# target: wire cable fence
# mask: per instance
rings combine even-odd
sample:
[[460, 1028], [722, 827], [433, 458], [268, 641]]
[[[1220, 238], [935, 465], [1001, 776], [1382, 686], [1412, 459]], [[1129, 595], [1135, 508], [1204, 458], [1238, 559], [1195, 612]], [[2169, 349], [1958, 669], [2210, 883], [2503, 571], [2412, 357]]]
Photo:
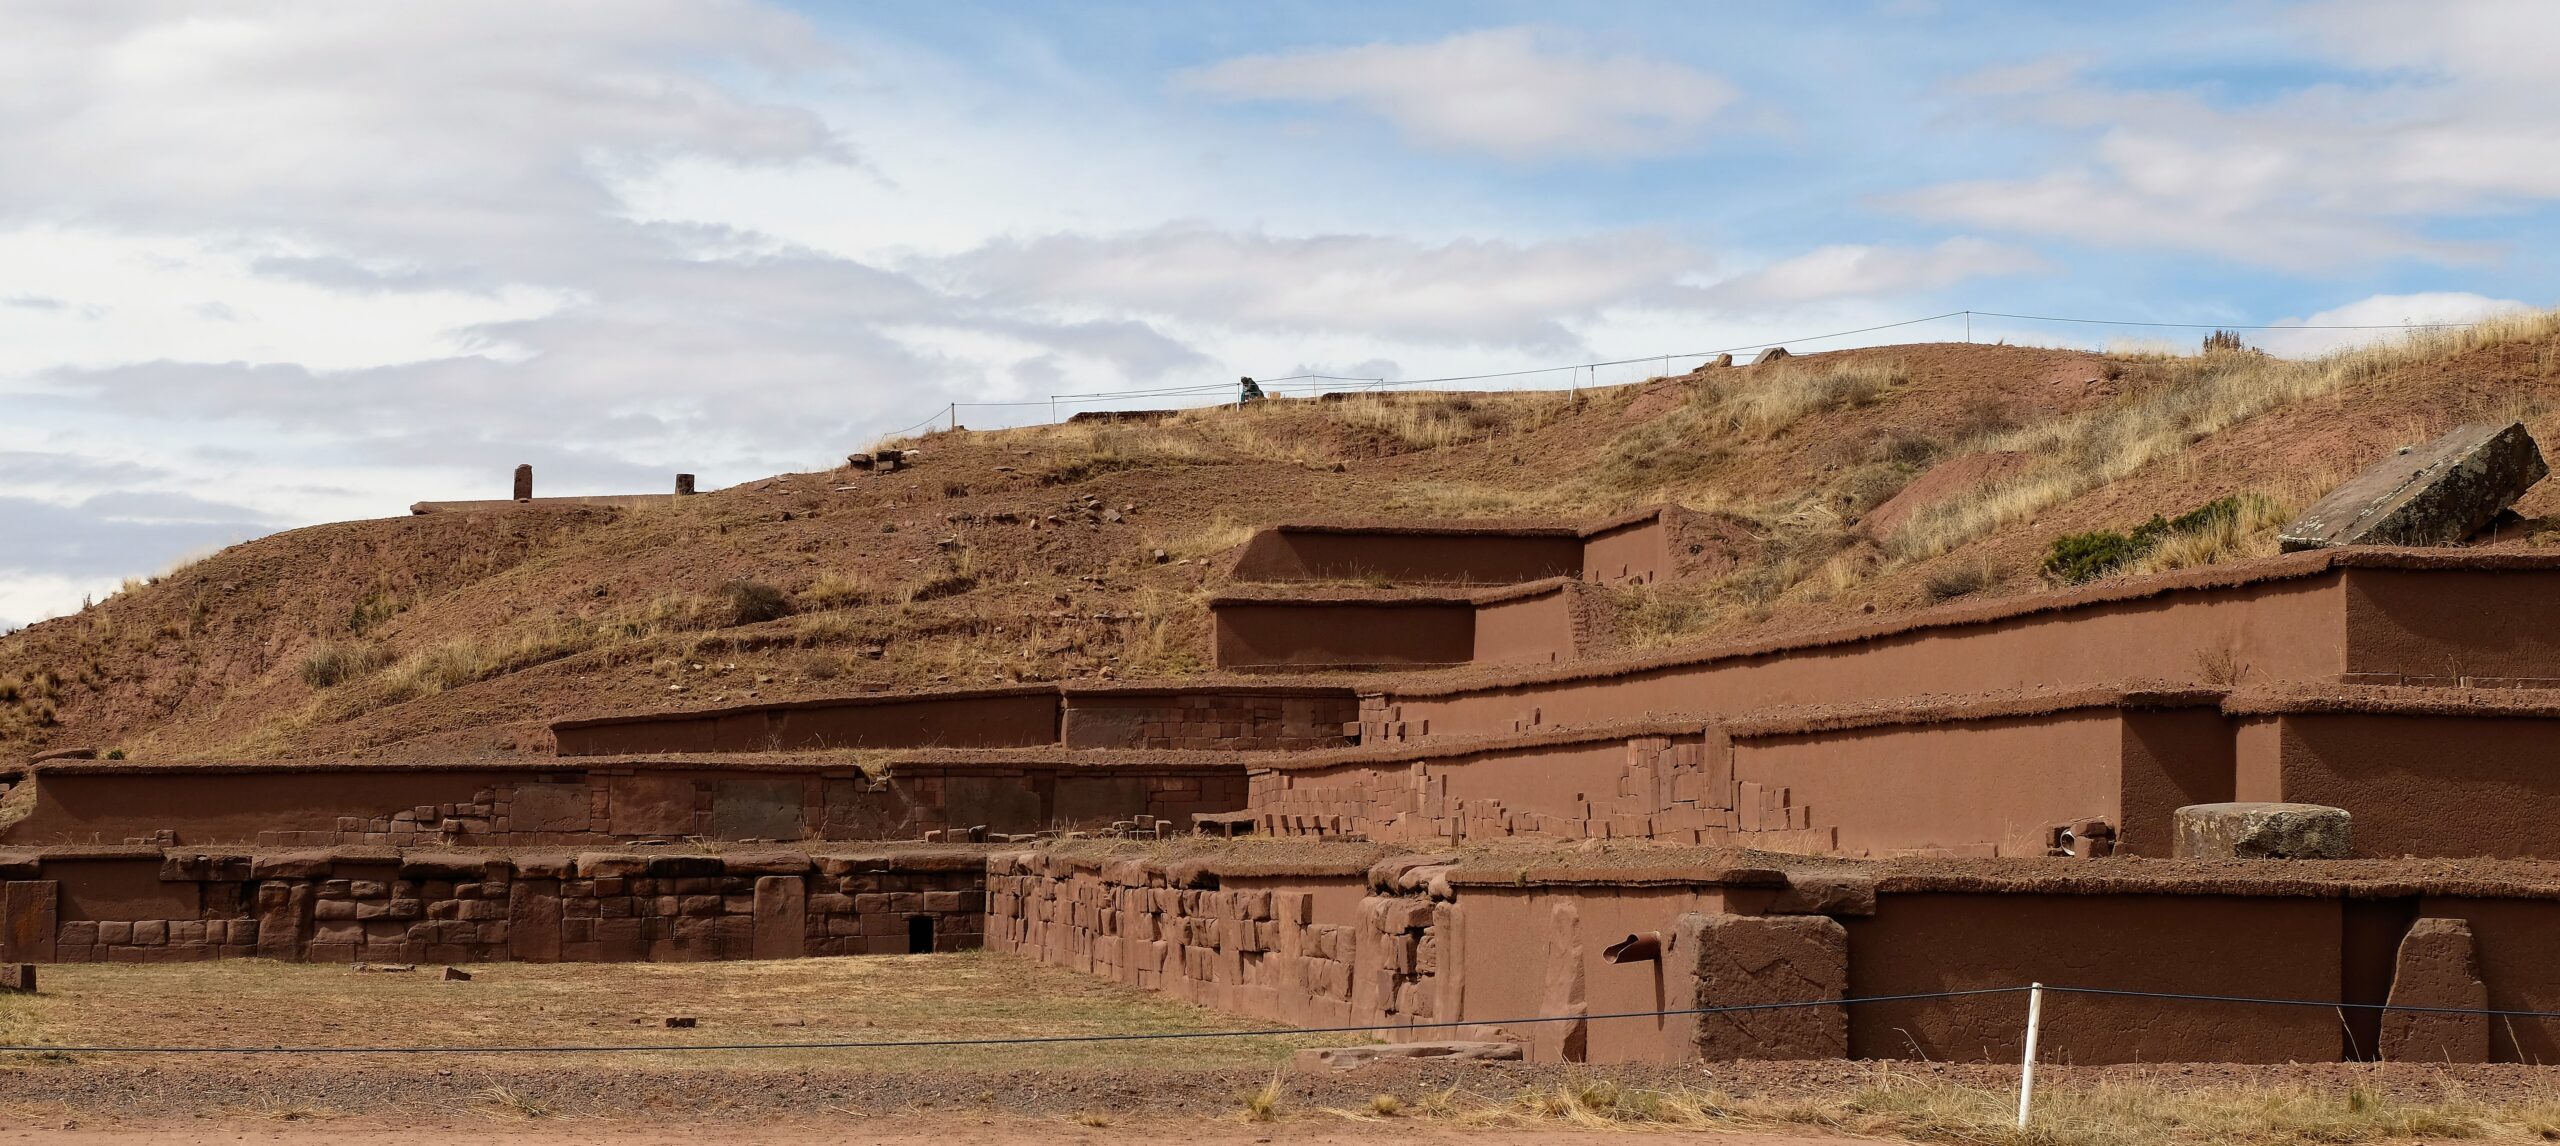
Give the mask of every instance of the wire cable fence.
[[[1812, 344], [1934, 323], [1963, 322], [1963, 341], [1974, 342], [1973, 318], [2065, 325], [2168, 330], [2348, 332], [2410, 332], [2469, 328], [2479, 321], [2363, 324], [2290, 324], [2196, 323], [2043, 315], [1964, 309], [1868, 326], [1706, 349], [1485, 372], [1396, 379], [1304, 373], [1252, 380], [1266, 394], [1382, 393], [1423, 387], [1549, 378], [1550, 385], [1513, 388], [1559, 390], [1612, 385], [1672, 374], [1674, 365], [1708, 361], [1722, 356]], [[1047, 411], [1047, 418], [1008, 419], [1005, 428], [1062, 423], [1085, 409], [1127, 408], [1132, 403], [1160, 402], [1177, 409], [1237, 404], [1242, 398], [1242, 382], [1219, 382], [1052, 394], [1038, 398], [950, 402], [921, 421], [879, 436], [883, 442], [938, 428], [959, 429], [970, 411]]]

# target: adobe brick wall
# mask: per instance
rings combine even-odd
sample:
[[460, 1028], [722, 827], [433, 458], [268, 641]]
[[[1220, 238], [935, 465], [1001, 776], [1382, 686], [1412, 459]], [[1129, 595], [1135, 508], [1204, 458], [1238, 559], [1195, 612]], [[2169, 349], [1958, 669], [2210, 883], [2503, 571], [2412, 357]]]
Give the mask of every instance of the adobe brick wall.
[[1534, 837], [1562, 839], [1635, 838], [1801, 852], [1826, 852], [1836, 849], [1836, 830], [1816, 824], [1786, 788], [1734, 781], [1726, 748], [1703, 731], [1485, 750], [1396, 763], [1346, 765], [1317, 769], [1256, 769], [1251, 775], [1248, 809], [1259, 814], [1258, 829], [1266, 834], [1289, 836], [1355, 836], [1386, 842]]
[[149, 851], [124, 850], [40, 860], [42, 877], [0, 883], [12, 926], [50, 924], [49, 946], [12, 934], [9, 957], [30, 962], [175, 962], [250, 957], [319, 962], [658, 962], [909, 952], [913, 919], [930, 919], [934, 951], [977, 948], [984, 921], [983, 864], [976, 854], [919, 855], [773, 853], [735, 856], [596, 853], [542, 857], [368, 849], [233, 855], [172, 851], [160, 856], [161, 903], [81, 911], [83, 885]]
[[1303, 1026], [1427, 1022], [1444, 1013], [1435, 929], [1449, 908], [1421, 894], [1371, 895], [1360, 874], [1223, 880], [1137, 860], [1098, 862], [1034, 852], [995, 856], [988, 861], [986, 946], [1217, 1008]]
[[95, 841], [307, 847], [343, 845], [505, 847], [599, 847], [639, 840], [771, 841], [920, 839], [928, 831], [985, 826], [993, 832], [1023, 834], [1058, 828], [1100, 828], [1144, 814], [1186, 825], [1194, 812], [1229, 812], [1243, 805], [1246, 789], [1242, 764], [1201, 763], [1095, 767], [1066, 763], [967, 764], [897, 763], [875, 778], [850, 767], [705, 767], [674, 763], [435, 768], [360, 765], [228, 766], [80, 765], [38, 769], [36, 806], [0, 838], [26, 844]]
[[1148, 688], [1032, 686], [901, 694], [879, 694], [689, 711], [627, 714], [559, 721], [552, 726], [559, 756], [802, 751], [842, 748], [1027, 748], [1031, 747], [1203, 749], [1324, 747], [1345, 743], [1343, 726], [1355, 718], [1357, 699], [1349, 688], [1201, 684]]
[[1159, 693], [1113, 693], [1071, 694], [1067, 700], [1062, 737], [1065, 747], [1179, 750], [1287, 751], [1343, 747], [1350, 742], [1344, 727], [1357, 719], [1358, 698], [1347, 689], [1274, 690], [1169, 690]]

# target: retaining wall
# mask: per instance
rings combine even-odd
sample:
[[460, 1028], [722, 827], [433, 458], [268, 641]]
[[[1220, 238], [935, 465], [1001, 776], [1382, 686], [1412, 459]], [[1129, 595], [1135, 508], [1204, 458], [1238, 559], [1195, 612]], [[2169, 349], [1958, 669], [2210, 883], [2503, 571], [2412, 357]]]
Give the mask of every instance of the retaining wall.
[[[1670, 1061], [1704, 1056], [2014, 1061], [2021, 1052], [2026, 1002], [2022, 992], [1850, 1004], [1846, 1000], [1992, 989], [2038, 982], [2076, 988], [2427, 1006], [2448, 986], [2443, 969], [2403, 951], [2420, 918], [2452, 921], [2474, 938], [2487, 1007], [2548, 1011], [2560, 1003], [2560, 974], [2541, 953], [2560, 937], [2560, 887], [2229, 870], [2120, 861], [1982, 862], [1971, 868], [1802, 873], [1722, 867], [1575, 868], [1407, 855], [1362, 872], [1302, 858], [1286, 865], [1197, 860], [1171, 865], [1041, 855], [996, 861], [991, 885], [989, 946], [1233, 1010], [1304, 1025], [1463, 1023], [1414, 1033], [1414, 1038], [1515, 1038], [1541, 1061]], [[2387, 1045], [2408, 1061], [2467, 1061], [2464, 1036], [2434, 1043], [2378, 1037], [2393, 1019], [2376, 1011], [2050, 993], [2045, 1003], [2041, 1053], [2050, 1061], [2086, 1063], [2371, 1060]], [[2464, 1018], [2428, 1033], [2444, 1040], [2451, 1027], [2477, 1040], [2478, 1058], [2547, 1062], [2560, 1022], [2519, 1019], [2491, 1039], [2486, 1018]], [[1773, 1003], [1843, 1003], [1740, 1014], [1573, 1020], [1577, 1016]], [[1607, 955], [1623, 939], [1653, 935], [1662, 954], [1626, 964]]]
[[2346, 808], [2352, 815], [2356, 854], [2560, 858], [2560, 694], [2544, 690], [2477, 692], [2404, 689], [2339, 689], [2301, 693], [2253, 692], [2236, 695], [2230, 705], [2238, 722], [2236, 799], [2316, 803]]
[[628, 714], [560, 721], [552, 726], [559, 756], [810, 751], [842, 748], [1015, 748], [1024, 747], [1232, 749], [1322, 747], [1347, 742], [1342, 728], [1356, 719], [1356, 700], [1350, 689], [1215, 685], [1183, 687], [1098, 688], [1033, 685], [1008, 688], [868, 695], [704, 710]]
[[1234, 581], [1386, 581], [1401, 584], [1503, 585], [1564, 578], [1599, 584], [1642, 584], [1686, 572], [1722, 572], [1735, 562], [1737, 542], [1747, 535], [1730, 520], [1659, 505], [1578, 526], [1491, 522], [1437, 525], [1380, 522], [1286, 523], [1258, 530], [1247, 542], [1228, 574]]
[[1639, 720], [1650, 714], [1729, 714], [1776, 706], [1887, 700], [1919, 693], [1966, 694], [2131, 679], [2208, 684], [2295, 682], [2547, 687], [2560, 685], [2560, 563], [2548, 556], [2367, 549], [2307, 553], [1987, 604], [1927, 610], [1892, 622], [1695, 650], [1668, 657], [1524, 673], [1455, 683], [1399, 682], [1363, 695], [1362, 742], [1431, 735], [1477, 736], [1545, 727]]
[[987, 827], [991, 832], [1025, 834], [1061, 828], [1103, 828], [1144, 815], [1188, 825], [1193, 813], [1233, 811], [1248, 792], [1242, 764], [1208, 761], [1110, 762], [1026, 756], [977, 762], [895, 761], [865, 771], [846, 765], [531, 762], [505, 766], [338, 764], [155, 765], [112, 762], [58, 762], [34, 769], [34, 806], [0, 840], [22, 844], [142, 841], [178, 844], [460, 846], [603, 846], [635, 840], [913, 840], [930, 831]]
[[984, 916], [982, 852], [686, 855], [590, 853], [535, 856], [365, 848], [244, 855], [140, 847], [0, 854], [0, 962], [174, 962], [243, 957], [322, 962], [660, 962], [954, 950], [978, 947]]
[[2221, 690], [2152, 691], [2086, 690], [1968, 703], [1939, 703], [1857, 710], [1777, 710], [1723, 723], [1664, 723], [1531, 733], [1476, 745], [1448, 739], [1275, 761], [1253, 770], [1249, 805], [1264, 832], [1282, 835], [1357, 835], [1378, 841], [1457, 840], [1509, 837], [1631, 838], [1821, 854], [2044, 856], [2061, 843], [2061, 830], [2094, 821], [2108, 825], [2118, 851], [2165, 857], [2171, 846], [2171, 813], [2179, 806], [2233, 799], [2233, 736], [2218, 708]]
[[1460, 597], [1326, 595], [1302, 597], [1223, 597], [1211, 599], [1213, 658], [1219, 668], [1245, 671], [1332, 669], [1414, 669], [1470, 664], [1546, 664], [1572, 660], [1584, 644], [1590, 618], [1577, 581], [1556, 579]]

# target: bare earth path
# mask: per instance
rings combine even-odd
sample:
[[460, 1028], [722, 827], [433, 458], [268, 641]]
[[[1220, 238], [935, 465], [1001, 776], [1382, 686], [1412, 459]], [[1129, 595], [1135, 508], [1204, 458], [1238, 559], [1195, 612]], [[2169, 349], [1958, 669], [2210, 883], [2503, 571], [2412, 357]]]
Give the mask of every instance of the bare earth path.
[[1179, 1121], [1094, 1128], [1035, 1120], [961, 1124], [909, 1119], [629, 1125], [492, 1126], [485, 1122], [388, 1124], [367, 1120], [278, 1123], [263, 1120], [209, 1119], [92, 1129], [14, 1126], [0, 1131], [0, 1143], [58, 1143], [64, 1146], [230, 1146], [237, 1143], [294, 1146], [412, 1146], [423, 1141], [445, 1146], [946, 1146], [962, 1137], [972, 1146], [1112, 1146], [1132, 1140], [1174, 1138], [1198, 1146], [1492, 1146], [1638, 1146], [1672, 1140], [1704, 1146], [1836, 1146], [1850, 1139], [1755, 1133], [1450, 1129], [1401, 1124], [1308, 1126]]

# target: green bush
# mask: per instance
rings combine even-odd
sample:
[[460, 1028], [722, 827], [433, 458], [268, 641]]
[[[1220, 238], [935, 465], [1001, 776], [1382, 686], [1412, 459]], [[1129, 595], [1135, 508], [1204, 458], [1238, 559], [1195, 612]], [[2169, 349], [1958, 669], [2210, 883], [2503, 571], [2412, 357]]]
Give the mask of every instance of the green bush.
[[2220, 497], [2173, 519], [2156, 515], [2127, 532], [2100, 530], [2055, 537], [2041, 566], [2044, 576], [2061, 583], [2075, 584], [2102, 577], [2150, 552], [2169, 536], [2201, 531], [2237, 517], [2241, 506], [2237, 496]]

